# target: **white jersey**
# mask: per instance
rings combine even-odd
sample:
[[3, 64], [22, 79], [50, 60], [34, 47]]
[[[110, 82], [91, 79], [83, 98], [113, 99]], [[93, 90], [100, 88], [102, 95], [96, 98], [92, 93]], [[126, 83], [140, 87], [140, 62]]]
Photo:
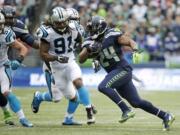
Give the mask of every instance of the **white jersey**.
[[4, 63], [6, 63], [8, 60], [8, 56], [7, 54], [9, 46], [10, 45], [15, 41], [15, 33], [9, 28], [5, 27], [4, 32], [0, 34], [0, 67], [2, 67]]
[[[39, 29], [37, 33], [38, 37], [42, 40], [44, 40], [49, 43], [50, 47], [49, 50], [49, 54], [56, 56], [65, 56], [69, 57], [69, 59], [68, 63], [69, 63], [75, 60], [75, 56], [74, 51], [75, 50], [77, 45], [77, 41], [80, 35], [78, 31], [72, 28], [72, 29], [70, 28], [68, 32], [64, 33], [60, 33], [55, 30], [50, 26], [48, 26], [42, 25]], [[67, 64], [56, 62], [58, 61], [52, 61], [54, 62], [50, 62], [51, 67], [66, 67]]]

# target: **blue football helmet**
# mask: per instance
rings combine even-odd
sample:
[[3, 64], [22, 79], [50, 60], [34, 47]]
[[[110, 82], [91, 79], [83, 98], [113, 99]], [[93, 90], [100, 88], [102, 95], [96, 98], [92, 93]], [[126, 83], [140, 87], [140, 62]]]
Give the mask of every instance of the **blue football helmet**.
[[92, 39], [97, 39], [101, 37], [105, 32], [107, 29], [107, 24], [104, 18], [100, 16], [92, 16], [92, 17], [88, 22], [86, 27], [88, 32], [89, 32]]

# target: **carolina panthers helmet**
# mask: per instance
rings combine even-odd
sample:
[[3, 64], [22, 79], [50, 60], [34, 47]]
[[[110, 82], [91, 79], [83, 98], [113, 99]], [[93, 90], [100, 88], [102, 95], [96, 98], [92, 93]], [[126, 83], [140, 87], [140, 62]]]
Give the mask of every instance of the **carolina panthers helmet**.
[[51, 17], [50, 15], [51, 20], [51, 24], [52, 24], [54, 28], [61, 32], [64, 32], [68, 26], [68, 22], [69, 18], [67, 11], [63, 8], [61, 7], [57, 7], [53, 9], [52, 12]]
[[79, 14], [77, 10], [73, 8], [68, 8], [66, 9], [69, 16], [69, 19], [72, 20], [79, 21], [80, 19], [80, 18]]
[[1, 34], [4, 30], [5, 18], [3, 14], [1, 12], [0, 15], [0, 32]]
[[6, 24], [9, 25], [11, 25], [15, 22], [16, 12], [15, 8], [9, 5], [5, 5], [7, 6], [3, 6], [1, 10], [1, 11], [3, 14], [6, 20]]
[[104, 18], [100, 16], [92, 16], [92, 18], [87, 22], [87, 26], [86, 27], [88, 32], [90, 32], [90, 35], [92, 39], [96, 39], [100, 37], [104, 34], [107, 29], [107, 24]]

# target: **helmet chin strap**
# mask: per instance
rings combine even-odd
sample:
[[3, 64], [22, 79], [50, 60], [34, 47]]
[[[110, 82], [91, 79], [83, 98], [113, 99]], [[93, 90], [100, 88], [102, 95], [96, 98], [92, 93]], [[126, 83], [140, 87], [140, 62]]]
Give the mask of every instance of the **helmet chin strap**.
[[58, 29], [58, 31], [63, 32], [66, 30], [66, 26], [64, 29]]

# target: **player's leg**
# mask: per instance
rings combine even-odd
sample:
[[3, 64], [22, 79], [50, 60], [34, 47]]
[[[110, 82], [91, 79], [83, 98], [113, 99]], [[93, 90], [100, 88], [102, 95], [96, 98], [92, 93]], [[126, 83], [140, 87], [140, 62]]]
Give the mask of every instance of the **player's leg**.
[[69, 102], [68, 101], [68, 105], [64, 120], [62, 124], [65, 125], [81, 125], [81, 123], [75, 121], [74, 118], [74, 114], [79, 104], [79, 98], [78, 94], [75, 89], [71, 81], [67, 80], [67, 78], [63, 77], [65, 78], [63, 78], [58, 82], [56, 83], [58, 83], [58, 87], [61, 92]]
[[129, 81], [127, 84], [122, 87], [123, 88], [118, 90], [122, 97], [126, 99], [132, 106], [136, 108], [140, 108], [147, 112], [152, 114], [158, 117], [163, 120], [164, 128], [168, 130], [170, 126], [174, 120], [174, 116], [156, 107], [151, 103], [150, 102], [140, 98], [136, 89], [132, 81]]
[[8, 107], [8, 103], [6, 98], [1, 92], [1, 85], [0, 88], [0, 107], [1, 107], [3, 111], [5, 124], [12, 125], [14, 125], [14, 122], [12, 121], [12, 117]]
[[7, 98], [9, 105], [13, 112], [15, 112], [17, 115], [21, 124], [26, 127], [31, 127], [34, 125], [27, 120], [21, 107], [21, 103], [20, 102], [17, 98], [11, 91], [10, 89], [11, 85], [11, 70], [9, 66], [5, 66], [0, 69], [2, 71], [0, 71], [2, 79], [1, 77], [1, 91], [3, 95]]
[[70, 75], [69, 76], [69, 80], [71, 80], [72, 81], [74, 85], [77, 90], [79, 97], [81, 103], [85, 106], [87, 114], [87, 124], [91, 124], [95, 123], [95, 118], [93, 116], [92, 104], [91, 103], [89, 90], [83, 85], [82, 76], [81, 70], [77, 63], [73, 62], [73, 64], [72, 62], [68, 68], [67, 67], [67, 71]]
[[45, 92], [41, 92], [37, 91], [34, 93], [33, 100], [31, 106], [33, 112], [36, 113], [39, 111], [39, 108], [42, 101], [52, 102], [52, 85], [54, 85], [54, 83], [53, 79], [54, 79], [52, 75], [49, 70], [45, 70], [45, 77], [48, 89], [49, 90]]
[[125, 84], [131, 77], [130, 75], [129, 77], [129, 72], [123, 69], [116, 69], [107, 74], [103, 81], [99, 84], [98, 88], [100, 92], [101, 92], [108, 97], [120, 108], [123, 113], [122, 115], [121, 122], [124, 122], [130, 118], [134, 117], [135, 113], [129, 108], [123, 100], [120, 95], [116, 90], [118, 88]]

